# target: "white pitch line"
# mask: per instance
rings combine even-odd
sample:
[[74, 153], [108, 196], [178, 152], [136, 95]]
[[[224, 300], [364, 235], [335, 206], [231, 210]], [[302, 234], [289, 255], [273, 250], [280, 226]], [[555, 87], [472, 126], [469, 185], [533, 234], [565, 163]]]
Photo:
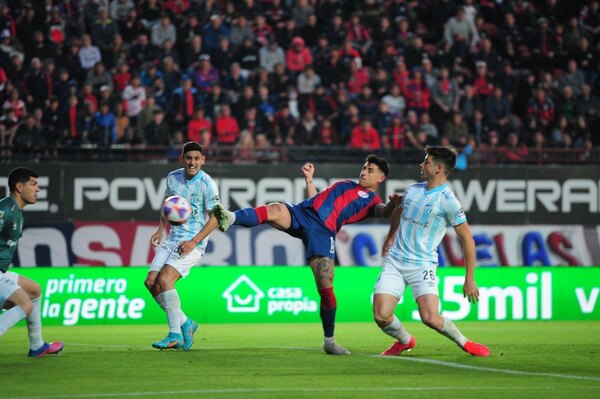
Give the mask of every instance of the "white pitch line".
[[[476, 366], [453, 362], [407, 356], [391, 356], [383, 357], [379, 355], [375, 355], [367, 354], [366, 356], [423, 363], [432, 364], [449, 367], [481, 371], [486, 372], [515, 375], [548, 377], [577, 380], [585, 380], [589, 381], [600, 382], [600, 378], [596, 377], [554, 373], [535, 372], [531, 372], [515, 370]], [[259, 350], [290, 350], [313, 351], [320, 351], [320, 348], [292, 347], [242, 347], [238, 348], [228, 347], [201, 347], [193, 349], [199, 351], [228, 350], [242, 350], [246, 349]], [[101, 347], [124, 349], [134, 348], [141, 349], [147, 349], [148, 347], [117, 345], [87, 344], [69, 343], [68, 345], [76, 346]], [[354, 353], [355, 356], [361, 356], [366, 354]]]
[[[545, 385], [544, 386], [512, 387], [501, 386], [495, 387], [486, 386], [474, 387], [425, 387], [421, 386], [411, 387], [344, 387], [318, 388], [243, 388], [221, 389], [206, 389], [171, 391], [161, 391], [100, 393], [86, 394], [85, 393], [75, 394], [17, 397], [5, 398], [8, 399], [61, 399], [86, 398], [91, 399], [95, 398], [165, 396], [193, 394], [191, 395], [212, 394], [238, 394], [267, 393], [320, 392], [354, 392], [358, 391], [363, 392], [418, 392], [429, 391], [433, 392], [448, 391], [483, 391], [488, 392], [492, 390], [509, 391], [507, 390], [518, 391], [534, 390], [538, 392], [541, 390], [554, 390], [558, 387]], [[596, 387], [591, 387], [579, 386], [577, 390], [588, 389], [596, 389]]]
[[443, 366], [488, 372], [497, 373], [516, 375], [547, 377], [581, 380], [596, 381], [600, 382], [600, 378], [596, 377], [554, 373], [532, 372], [486, 367], [475, 366], [452, 362], [442, 361], [430, 359], [420, 358], [409, 356], [374, 356], [372, 357], [382, 357], [387, 359], [391, 359], [416, 362], [421, 363], [433, 364]]

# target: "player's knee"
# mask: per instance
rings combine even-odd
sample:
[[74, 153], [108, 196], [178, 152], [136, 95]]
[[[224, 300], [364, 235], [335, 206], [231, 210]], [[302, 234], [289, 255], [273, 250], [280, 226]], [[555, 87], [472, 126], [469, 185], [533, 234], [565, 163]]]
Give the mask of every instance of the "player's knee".
[[441, 318], [439, 315], [433, 312], [422, 312], [420, 315], [422, 322], [429, 327], [433, 329], [438, 330], [442, 328], [443, 326], [443, 320], [441, 328], [439, 322]]
[[33, 299], [40, 298], [42, 292], [40, 284], [39, 284], [35, 282], [31, 284], [30, 284], [28, 288], [28, 292], [27, 293], [30, 299]]
[[380, 311], [376, 309], [374, 311], [374, 320], [377, 325], [381, 328], [383, 328], [391, 324], [393, 320], [393, 316], [392, 315], [384, 314]]
[[152, 290], [155, 284], [156, 280], [155, 278], [146, 278], [146, 281], [145, 279], [144, 284], [149, 291], [153, 291]]

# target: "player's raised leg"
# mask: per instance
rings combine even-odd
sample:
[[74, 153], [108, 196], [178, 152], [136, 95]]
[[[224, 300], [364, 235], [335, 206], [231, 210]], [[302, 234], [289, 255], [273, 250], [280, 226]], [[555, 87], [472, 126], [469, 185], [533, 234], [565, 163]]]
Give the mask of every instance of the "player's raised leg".
[[291, 217], [290, 212], [285, 204], [281, 203], [274, 203], [267, 205], [259, 206], [255, 208], [246, 208], [233, 212], [226, 209], [219, 203], [213, 208], [212, 213], [216, 218], [218, 222], [220, 231], [227, 231], [231, 225], [239, 225], [245, 227], [253, 227], [261, 224], [268, 223], [281, 230], [289, 229], [291, 222]]

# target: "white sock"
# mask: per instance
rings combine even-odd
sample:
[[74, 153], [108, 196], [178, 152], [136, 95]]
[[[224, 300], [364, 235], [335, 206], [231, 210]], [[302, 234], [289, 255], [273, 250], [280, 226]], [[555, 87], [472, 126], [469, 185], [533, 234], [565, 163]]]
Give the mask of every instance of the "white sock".
[[411, 335], [406, 331], [399, 320], [395, 314], [392, 323], [381, 330], [388, 335], [396, 339], [402, 344], [406, 344], [410, 341]]
[[438, 332], [443, 335], [450, 339], [462, 348], [467, 341], [467, 338], [464, 336], [462, 334], [453, 322], [445, 317], [443, 317], [444, 321], [444, 327]]
[[181, 310], [181, 305], [179, 296], [175, 288], [167, 291], [163, 292], [164, 301], [165, 305], [165, 313], [166, 311], [169, 327], [169, 331], [174, 333], [181, 334], [181, 325], [179, 317]]
[[[161, 293], [154, 297], [154, 298], [159, 305], [164, 311], [166, 306], [163, 293]], [[179, 308], [179, 319], [182, 326], [185, 322], [186, 322], [188, 318], [181, 308]]]
[[41, 311], [40, 312], [41, 304], [41, 296], [32, 300], [32, 310], [26, 318], [30, 347], [30, 349], [35, 350], [39, 349], [44, 343], [42, 336], [42, 332]]
[[21, 320], [26, 317], [25, 311], [19, 306], [14, 306], [14, 307], [1, 314], [0, 315], [0, 336], [4, 335], [8, 330]]

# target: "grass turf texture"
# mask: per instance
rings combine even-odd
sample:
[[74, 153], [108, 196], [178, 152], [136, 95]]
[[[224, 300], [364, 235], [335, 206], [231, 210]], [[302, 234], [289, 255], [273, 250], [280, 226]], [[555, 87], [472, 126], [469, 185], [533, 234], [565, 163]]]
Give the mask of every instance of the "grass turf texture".
[[371, 323], [337, 323], [337, 341], [354, 353], [349, 356], [330, 356], [321, 351], [322, 338], [320, 324], [261, 324], [201, 325], [191, 351], [154, 351], [149, 344], [167, 334], [165, 326], [117, 326], [44, 327], [45, 339], [64, 340], [65, 348], [61, 354], [38, 359], [27, 358], [26, 329], [19, 325], [0, 338], [0, 398], [193, 398], [197, 397], [224, 398], [427, 398], [437, 396], [468, 398], [599, 398], [600, 392], [600, 322], [463, 322], [457, 324], [468, 337], [490, 345], [491, 357], [477, 358], [464, 353], [450, 341], [419, 323], [404, 323], [417, 340], [417, 347], [400, 357], [382, 358], [377, 355], [393, 342]]

